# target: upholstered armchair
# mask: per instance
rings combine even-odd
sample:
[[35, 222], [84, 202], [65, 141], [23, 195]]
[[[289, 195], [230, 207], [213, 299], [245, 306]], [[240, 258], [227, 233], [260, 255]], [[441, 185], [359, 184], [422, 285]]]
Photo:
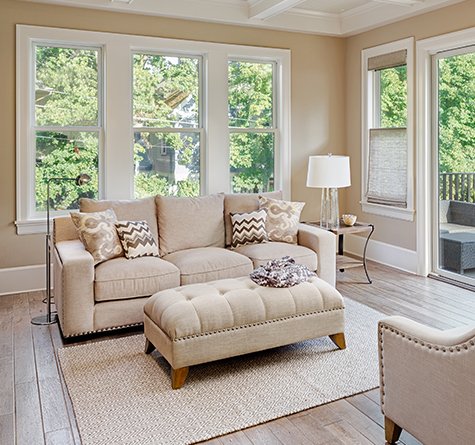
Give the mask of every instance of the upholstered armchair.
[[395, 317], [384, 318], [379, 324], [379, 352], [381, 395], [381, 406], [385, 419], [386, 441], [390, 444], [396, 443], [403, 428], [426, 445], [466, 445], [475, 444], [475, 326], [463, 327], [442, 331], [425, 326], [403, 317]]

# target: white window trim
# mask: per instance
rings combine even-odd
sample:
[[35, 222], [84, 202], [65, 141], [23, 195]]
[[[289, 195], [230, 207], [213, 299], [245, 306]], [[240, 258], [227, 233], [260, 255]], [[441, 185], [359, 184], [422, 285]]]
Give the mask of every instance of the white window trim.
[[[361, 163], [361, 203], [363, 212], [408, 221], [414, 221], [414, 142], [414, 50], [414, 40], [412, 37], [363, 50], [361, 58], [361, 104], [362, 108]], [[407, 137], [408, 141], [407, 154], [407, 208], [401, 208], [372, 203], [368, 203], [366, 199], [366, 190], [368, 178], [369, 160], [369, 129], [373, 119], [372, 112], [373, 107], [368, 104], [374, 104], [374, 97], [372, 73], [367, 70], [369, 58], [403, 49], [407, 49]]]
[[[418, 261], [417, 274], [427, 276], [432, 270], [432, 248], [432, 235], [434, 228], [435, 205], [433, 201], [432, 190], [434, 162], [433, 156], [434, 142], [432, 137], [433, 125], [432, 113], [435, 105], [433, 96], [432, 81], [432, 56], [440, 52], [475, 44], [475, 26], [465, 30], [438, 36], [418, 41], [416, 45], [417, 57], [417, 124], [418, 132], [416, 144], [417, 150], [417, 244], [416, 248]], [[461, 276], [457, 274], [457, 279], [460, 280]]]
[[276, 142], [275, 165], [275, 187], [282, 190], [285, 199], [290, 199], [290, 71], [290, 50], [161, 38], [21, 25], [16, 26], [16, 90], [17, 110], [16, 149], [17, 163], [16, 176], [17, 210], [15, 222], [18, 234], [45, 233], [46, 225], [44, 218], [34, 218], [29, 204], [31, 184], [32, 152], [34, 147], [29, 139], [31, 118], [32, 62], [31, 53], [32, 43], [39, 41], [98, 46], [102, 47], [104, 64], [103, 94], [105, 99], [103, 127], [104, 147], [100, 157], [100, 198], [113, 199], [132, 199], [133, 195], [132, 92], [132, 52], [146, 52], [169, 53], [200, 56], [203, 61], [203, 95], [206, 99], [202, 117], [204, 132], [201, 151], [203, 169], [201, 176], [204, 194], [230, 191], [229, 151], [222, 147], [229, 147], [228, 110], [228, 60], [237, 58], [276, 62], [278, 109], [276, 124], [280, 136]]

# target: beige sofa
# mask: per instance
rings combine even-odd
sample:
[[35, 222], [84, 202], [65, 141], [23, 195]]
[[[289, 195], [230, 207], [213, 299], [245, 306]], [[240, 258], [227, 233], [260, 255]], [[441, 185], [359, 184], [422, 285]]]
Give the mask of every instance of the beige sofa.
[[[193, 198], [155, 197], [130, 201], [98, 201], [87, 199], [81, 200], [80, 211], [93, 212], [113, 208], [119, 220], [146, 220], [159, 246], [160, 257], [145, 257], [129, 260], [124, 257], [115, 258], [94, 266], [93, 258], [85, 249], [69, 216], [54, 218], [54, 296], [63, 335], [68, 337], [124, 327], [143, 323], [143, 306], [149, 296], [159, 291], [183, 285], [248, 275], [254, 268], [274, 258], [290, 255], [298, 262], [316, 271], [319, 276], [331, 285], [335, 285], [335, 236], [329, 232], [300, 223], [297, 245], [275, 242], [243, 246], [233, 250], [228, 248], [231, 242], [231, 223], [229, 214], [233, 212], [246, 212], [257, 210], [259, 203], [257, 194], [224, 195], [220, 194]], [[263, 195], [280, 199], [279, 191]]]

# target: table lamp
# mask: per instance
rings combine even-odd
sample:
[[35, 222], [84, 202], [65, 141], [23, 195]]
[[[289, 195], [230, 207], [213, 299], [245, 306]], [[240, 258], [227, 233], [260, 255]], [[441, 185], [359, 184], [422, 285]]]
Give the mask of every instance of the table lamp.
[[327, 155], [318, 155], [309, 157], [306, 187], [318, 188], [322, 188], [320, 228], [330, 229], [339, 228], [338, 188], [347, 187], [351, 185], [350, 172], [350, 164], [348, 156], [331, 155], [331, 153]]

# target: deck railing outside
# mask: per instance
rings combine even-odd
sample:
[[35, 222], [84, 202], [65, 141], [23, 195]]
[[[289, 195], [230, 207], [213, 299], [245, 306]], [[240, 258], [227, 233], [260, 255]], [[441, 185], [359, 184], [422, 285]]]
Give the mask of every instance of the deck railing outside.
[[475, 172], [453, 172], [451, 173], [440, 173], [439, 180], [440, 200], [454, 200], [475, 203]]

